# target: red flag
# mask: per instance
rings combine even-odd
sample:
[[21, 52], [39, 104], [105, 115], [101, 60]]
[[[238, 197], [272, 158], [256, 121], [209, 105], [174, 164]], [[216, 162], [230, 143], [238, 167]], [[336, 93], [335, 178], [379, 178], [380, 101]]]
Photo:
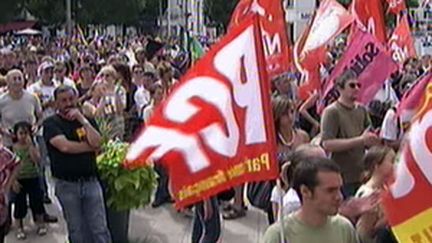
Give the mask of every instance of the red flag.
[[397, 109], [401, 122], [409, 122], [419, 107], [421, 103], [423, 95], [424, 95], [424, 91], [429, 83], [432, 83], [432, 73], [429, 72], [420, 78], [409, 90], [405, 92], [399, 104]]
[[171, 192], [176, 201], [176, 207], [184, 207], [200, 201], [232, 187], [250, 181], [274, 179], [278, 172], [275, 154], [276, 148], [274, 131], [270, 105], [269, 83], [265, 68], [260, 29], [257, 16], [252, 16], [235, 27], [201, 59], [194, 66], [174, 89], [170, 95], [155, 111], [145, 129], [131, 146], [126, 159], [125, 166], [130, 169], [146, 165], [148, 160], [162, 161], [170, 172]]
[[363, 26], [379, 40], [383, 43], [386, 43], [387, 35], [385, 23], [383, 6], [381, 0], [353, 0], [352, 4], [352, 8], [353, 14], [357, 17], [357, 21]]
[[403, 15], [393, 33], [389, 41], [388, 46], [392, 54], [393, 60], [400, 64], [402, 66], [403, 64], [408, 58], [416, 56], [416, 52], [407, 17], [406, 15]]
[[271, 79], [289, 70], [291, 65], [292, 50], [287, 36], [286, 29], [285, 14], [283, 9], [281, 0], [241, 0], [238, 4], [232, 15], [230, 24], [230, 28], [237, 26], [248, 16], [257, 13], [260, 17], [260, 23], [262, 30], [262, 35], [266, 61], [267, 71]]
[[383, 84], [398, 67], [396, 63], [391, 58], [384, 47], [369, 33], [358, 30], [352, 40], [345, 53], [334, 69], [328, 80], [324, 85], [323, 90], [323, 98], [320, 105], [320, 110], [328, 104], [328, 99], [333, 95], [335, 79], [341, 75], [345, 70], [350, 69], [356, 73], [358, 80], [362, 85], [359, 94], [359, 102], [366, 104], [372, 99]]
[[[304, 31], [302, 36], [296, 43], [294, 49], [294, 58], [296, 66], [303, 73], [303, 83], [300, 87], [300, 94], [306, 94], [311, 93], [315, 90], [319, 89], [321, 85], [320, 80], [319, 70], [322, 63], [325, 62], [326, 54], [326, 45], [336, 36], [352, 23], [354, 19], [350, 13], [341, 5], [337, 2], [333, 0], [325, 0], [320, 3], [320, 6], [315, 15], [311, 25]], [[302, 98], [307, 98], [307, 95]]]
[[397, 15], [398, 14], [403, 11], [407, 9], [406, 8], [405, 0], [387, 0], [388, 6], [388, 11], [392, 13]]
[[409, 243], [424, 242], [431, 242], [432, 228], [432, 157], [430, 146], [432, 143], [432, 133], [429, 131], [432, 123], [432, 85], [430, 82], [425, 90], [423, 90], [424, 102], [412, 121], [407, 140], [403, 148], [401, 159], [397, 165], [395, 180], [386, 191], [383, 196], [383, 201], [385, 208], [386, 216], [391, 227], [399, 242]]

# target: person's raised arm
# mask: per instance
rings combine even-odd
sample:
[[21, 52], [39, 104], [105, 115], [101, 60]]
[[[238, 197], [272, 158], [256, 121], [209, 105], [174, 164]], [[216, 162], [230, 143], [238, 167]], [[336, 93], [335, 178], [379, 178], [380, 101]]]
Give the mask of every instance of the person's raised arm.
[[367, 129], [359, 136], [354, 137], [350, 138], [337, 138], [339, 127], [338, 114], [333, 110], [328, 110], [326, 109], [323, 114], [321, 122], [322, 140], [322, 145], [325, 150], [329, 152], [340, 152], [349, 150], [357, 147], [368, 146], [375, 144], [379, 140], [377, 136], [373, 133], [372, 133]]
[[68, 112], [67, 116], [71, 118], [72, 120], [76, 120], [82, 124], [86, 132], [86, 136], [88, 144], [95, 149], [99, 149], [101, 145], [102, 139], [101, 135], [99, 133], [96, 129], [89, 121], [79, 110], [80, 109], [73, 109]]
[[311, 107], [313, 107], [317, 100], [319, 96], [318, 93], [314, 93], [301, 105], [299, 109], [299, 113], [310, 123], [314, 126], [312, 127], [317, 130], [317, 133], [320, 128], [320, 123], [316, 119], [312, 117], [308, 111]]
[[80, 142], [70, 141], [63, 135], [57, 135], [49, 140], [49, 143], [57, 149], [63, 153], [76, 154], [95, 151], [95, 149], [86, 142]]

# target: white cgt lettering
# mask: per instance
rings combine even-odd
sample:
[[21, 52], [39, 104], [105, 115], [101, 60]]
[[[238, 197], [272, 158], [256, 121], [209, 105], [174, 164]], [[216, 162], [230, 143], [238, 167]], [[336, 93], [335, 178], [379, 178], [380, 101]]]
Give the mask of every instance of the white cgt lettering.
[[[214, 151], [228, 157], [235, 157], [239, 144], [240, 132], [245, 133], [245, 144], [261, 143], [266, 141], [262, 103], [255, 46], [253, 25], [219, 51], [215, 58], [214, 63], [216, 70], [227, 77], [233, 88], [234, 103], [246, 110], [245, 121], [245, 127], [244, 131], [240, 131], [233, 109], [234, 106], [230, 88], [223, 83], [211, 77], [197, 77], [187, 81], [176, 90], [167, 102], [163, 113], [167, 120], [182, 124], [186, 122], [199, 112], [199, 108], [189, 102], [192, 98], [197, 97], [216, 107], [222, 115], [226, 124], [227, 132], [218, 124], [212, 124], [192, 135], [185, 134], [171, 128], [166, 128], [150, 125], [132, 146], [126, 158], [130, 161], [136, 160], [143, 150], [155, 148], [148, 158], [155, 159], [160, 158], [171, 151], [182, 153], [186, 163], [192, 172], [197, 172], [206, 168], [210, 165], [209, 159], [202, 148], [197, 134], [201, 135], [205, 143]], [[241, 76], [242, 64], [246, 74], [246, 82], [242, 83]]]
[[276, 54], [281, 53], [282, 50], [281, 45], [281, 41], [279, 33], [274, 34], [276, 35], [270, 36], [270, 34], [264, 31], [263, 32], [264, 48], [266, 57], [271, 56]]
[[[432, 122], [432, 111], [430, 111], [425, 114], [421, 120], [417, 120], [412, 126], [410, 133], [409, 145], [413, 156], [416, 163], [423, 174], [430, 184], [432, 185], [432, 155], [431, 151], [428, 146], [427, 141], [427, 130], [431, 128]], [[409, 194], [413, 189], [415, 185], [415, 181], [410, 171], [408, 169], [404, 158], [398, 169], [398, 178], [392, 188], [392, 193], [395, 198], [400, 198]], [[414, 138], [413, 136], [421, 134], [423, 136], [419, 138]], [[404, 175], [402, 176], [399, 179], [399, 175]]]
[[181, 153], [185, 159], [185, 161], [193, 161], [196, 163], [186, 163], [192, 172], [200, 171], [210, 165], [209, 161], [203, 150], [201, 148], [197, 138], [192, 135], [187, 135], [172, 129], [153, 126], [149, 126], [145, 131], [133, 144], [127, 156], [127, 160], [133, 160], [137, 159], [141, 152], [150, 148], [155, 148], [155, 150], [150, 154], [149, 159], [153, 159], [155, 160], [159, 159], [170, 151], [175, 151]]
[[[214, 64], [218, 72], [226, 76], [233, 86], [234, 94], [234, 99], [237, 105], [238, 105], [246, 110], [245, 124], [245, 142], [247, 145], [265, 142], [266, 138], [260, 83], [258, 68], [257, 58], [255, 50], [256, 46], [254, 39], [254, 31], [253, 27], [249, 27], [238, 37], [220, 51], [215, 57]], [[243, 83], [241, 76], [242, 64], [244, 68], [246, 76], [246, 82]], [[248, 46], [244, 44], [248, 42]]]
[[199, 111], [194, 105], [188, 101], [194, 97], [198, 97], [216, 107], [222, 115], [226, 123], [228, 133], [226, 136], [223, 128], [218, 124], [213, 124], [200, 131], [204, 138], [204, 141], [216, 152], [228, 157], [234, 157], [237, 151], [239, 140], [239, 130], [232, 107], [233, 107], [230, 91], [226, 85], [215, 79], [210, 77], [198, 77], [189, 81], [171, 97], [172, 101], [168, 103], [164, 112], [167, 119], [184, 124], [187, 121]]

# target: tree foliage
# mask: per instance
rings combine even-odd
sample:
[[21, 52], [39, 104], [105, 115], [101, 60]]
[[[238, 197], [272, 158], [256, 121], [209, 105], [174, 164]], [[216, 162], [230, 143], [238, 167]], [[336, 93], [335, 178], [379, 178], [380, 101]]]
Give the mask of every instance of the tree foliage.
[[[133, 25], [138, 23], [141, 18], [151, 19], [156, 20], [160, 13], [161, 3], [166, 10], [166, 0], [70, 0], [72, 7], [72, 16], [75, 21], [81, 24], [122, 24]], [[63, 24], [66, 20], [66, 0], [0, 0], [0, 22], [9, 22], [14, 20], [18, 13], [26, 10], [42, 23], [50, 25], [58, 25]]]
[[24, 0], [22, 6], [30, 12], [34, 17], [40, 21], [45, 24], [54, 25], [59, 25], [65, 22], [66, 18], [65, 1], [63, 0]]
[[137, 23], [138, 20], [142, 11], [145, 7], [147, 2], [152, 2], [148, 0], [106, 0], [102, 1], [98, 0], [80, 0], [75, 6], [75, 16], [78, 23], [87, 24], [132, 24]]
[[19, 11], [19, 7], [17, 3], [19, 1], [11, 0], [0, 0], [0, 8], [1, 12], [0, 17], [0, 23], [5, 23], [10, 22]]
[[207, 24], [210, 26], [223, 27], [225, 30], [229, 23], [232, 13], [234, 10], [239, 0], [232, 0], [228, 1], [224, 0], [204, 0], [204, 12], [206, 16]]

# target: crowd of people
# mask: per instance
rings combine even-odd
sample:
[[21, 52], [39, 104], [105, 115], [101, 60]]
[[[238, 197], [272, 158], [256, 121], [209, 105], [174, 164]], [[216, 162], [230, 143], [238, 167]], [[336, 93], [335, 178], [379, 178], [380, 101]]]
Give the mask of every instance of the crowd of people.
[[[23, 221], [30, 205], [38, 236], [47, 234], [46, 223], [56, 223], [58, 219], [48, 213], [44, 204], [51, 202], [46, 176], [48, 167], [55, 180], [55, 194], [61, 204], [70, 242], [112, 242], [106, 220], [103, 190], [98, 179], [96, 155], [104, 138], [131, 141], [150, 118], [154, 108], [165, 99], [190, 64], [187, 57], [172, 44], [144, 36], [125, 39], [103, 38], [86, 44], [74, 39], [62, 38], [47, 41], [35, 36], [18, 43], [13, 36], [1, 37], [0, 64], [0, 129], [2, 140], [0, 169], [9, 179], [0, 185], [0, 243], [15, 221], [17, 239], [24, 240], [28, 236]], [[402, 96], [425, 73], [429, 72], [432, 65], [431, 55], [408, 59], [403, 66], [388, 79], [367, 107], [357, 103], [360, 85], [354, 72], [347, 70], [336, 81], [337, 99], [318, 114], [317, 110], [319, 94], [314, 94], [304, 101], [298, 99], [299, 72], [286, 73], [272, 80], [272, 102], [280, 177], [275, 181], [251, 183], [220, 194], [195, 205], [192, 242], [217, 242], [221, 234], [221, 219], [232, 220], [246, 216], [248, 207], [256, 206], [268, 215], [269, 227], [261, 241], [266, 243], [295, 242], [397, 242], [390, 230], [379, 201], [379, 193], [393, 176], [393, 165], [409, 124], [409, 117], [399, 118], [395, 109]], [[152, 206], [157, 207], [173, 201], [168, 188], [169, 178], [162, 165], [156, 163], [155, 169], [159, 175], [158, 184]], [[344, 51], [346, 41], [341, 37], [329, 49], [328, 62], [322, 66], [322, 79], [327, 78]], [[250, 204], [245, 203], [245, 197], [249, 198]]]

